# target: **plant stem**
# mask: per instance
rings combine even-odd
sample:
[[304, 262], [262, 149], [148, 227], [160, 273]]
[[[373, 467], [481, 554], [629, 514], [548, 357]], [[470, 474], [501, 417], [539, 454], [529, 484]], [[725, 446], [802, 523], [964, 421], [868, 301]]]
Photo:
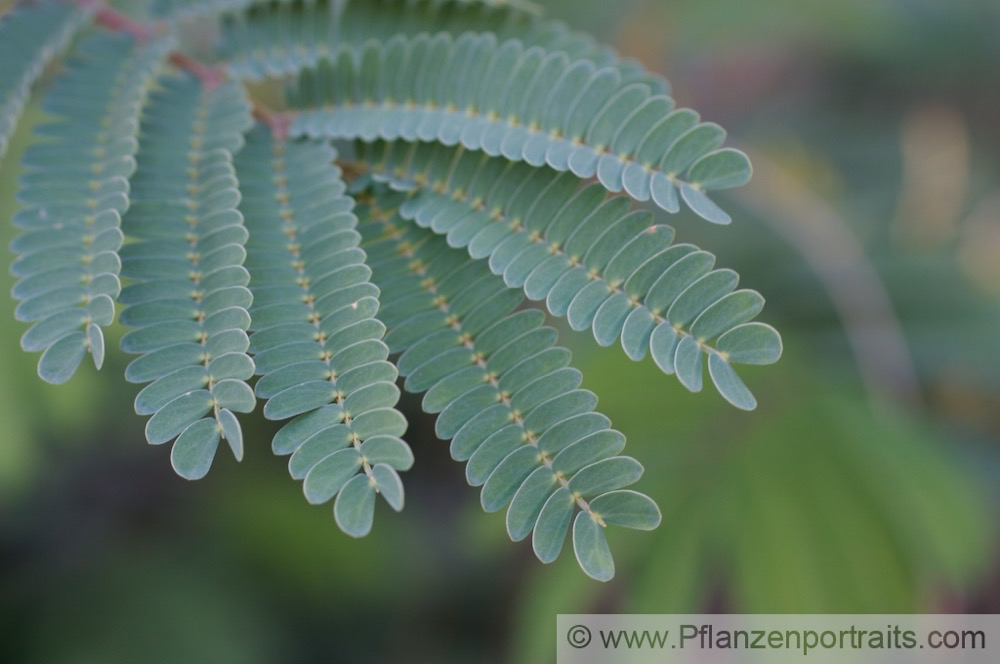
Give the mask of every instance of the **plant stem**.
[[114, 9], [101, 5], [96, 12], [95, 17], [98, 24], [111, 30], [128, 34], [138, 41], [144, 41], [153, 35], [163, 31], [162, 25], [154, 23], [146, 24], [136, 21]]
[[272, 110], [256, 101], [253, 101], [253, 115], [256, 119], [269, 128], [276, 141], [283, 141], [287, 138], [289, 126], [291, 121], [290, 115]]
[[197, 78], [208, 91], [214, 89], [223, 83], [229, 77], [224, 68], [203, 63], [179, 51], [175, 51], [170, 54], [169, 59], [170, 64], [191, 74]]
[[[148, 40], [152, 36], [164, 33], [167, 29], [165, 24], [161, 22], [144, 23], [131, 18], [120, 12], [103, 4], [100, 0], [72, 0], [81, 7], [92, 8], [96, 6], [95, 17], [97, 24], [111, 31], [127, 34], [140, 42]], [[229, 73], [223, 65], [213, 65], [202, 62], [180, 51], [173, 51], [168, 58], [170, 65], [194, 75], [206, 90], [213, 90], [230, 78]], [[252, 99], [254, 117], [269, 128], [277, 139], [283, 140], [287, 137], [291, 114], [274, 111], [256, 100]]]

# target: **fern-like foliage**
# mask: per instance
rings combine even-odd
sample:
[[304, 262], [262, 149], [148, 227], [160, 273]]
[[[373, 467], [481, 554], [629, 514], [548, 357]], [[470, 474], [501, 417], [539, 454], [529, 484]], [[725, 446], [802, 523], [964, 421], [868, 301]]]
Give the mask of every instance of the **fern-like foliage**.
[[304, 480], [305, 497], [314, 505], [337, 497], [333, 511], [338, 524], [348, 535], [363, 536], [371, 530], [376, 492], [395, 510], [403, 509], [403, 487], [397, 472], [407, 470], [413, 463], [412, 453], [402, 438], [407, 421], [394, 407], [399, 397], [396, 366], [386, 361], [390, 349], [381, 341], [386, 328], [376, 317], [379, 291], [369, 280], [372, 270], [366, 265], [350, 197], [333, 161], [336, 153], [324, 144], [290, 144], [255, 130], [237, 162], [244, 193], [243, 207], [250, 232], [247, 263], [255, 299], [250, 347], [261, 377], [256, 386], [257, 396], [266, 400], [263, 413], [269, 419], [290, 420], [275, 437], [272, 444], [275, 454], [291, 456], [288, 467], [293, 478]]
[[296, 135], [345, 139], [431, 141], [455, 145], [539, 167], [544, 165], [585, 178], [596, 177], [611, 192], [625, 191], [639, 201], [651, 200], [667, 212], [677, 212], [681, 197], [693, 211], [709, 221], [724, 224], [732, 220], [704, 192], [742, 185], [750, 178], [750, 165], [742, 151], [720, 148], [727, 133], [717, 124], [699, 122], [699, 115], [690, 109], [675, 109], [671, 97], [653, 92], [645, 81], [626, 76], [615, 66], [599, 66], [586, 59], [573, 60], [563, 52], [526, 48], [518, 39], [500, 42], [491, 34], [467, 34], [455, 39], [444, 33], [433, 36], [422, 35], [389, 43], [367, 42], [361, 51], [343, 46], [336, 56], [302, 72], [292, 103], [304, 109], [291, 129]]
[[[561, 22], [539, 19], [537, 7], [524, 3], [451, 0], [356, 0], [345, 5], [329, 0], [280, 0], [255, 5], [226, 14], [222, 24], [221, 55], [235, 75], [254, 80], [296, 73], [306, 66], [313, 66], [323, 58], [337, 60], [339, 47], [358, 51], [371, 41], [398, 48], [405, 47], [407, 38], [442, 33], [457, 37], [463, 34], [487, 33], [500, 40], [517, 39], [526, 47], [540, 53], [561, 52], [573, 59], [588, 60], [596, 66], [610, 66], [618, 70], [623, 78], [632, 82], [643, 82], [656, 92], [666, 92], [670, 88], [663, 77], [650, 74], [636, 62], [619, 58], [612, 49], [599, 45], [588, 35], [570, 30]], [[463, 62], [455, 59], [440, 77], [460, 76]], [[440, 44], [431, 44], [437, 51], [428, 54], [438, 67], [443, 65]]]
[[[401, 388], [416, 393], [466, 474], [488, 512], [506, 508], [507, 532], [514, 541], [529, 538], [541, 562], [557, 559], [570, 529], [576, 558], [588, 576], [607, 581], [615, 571], [604, 527], [656, 528], [661, 512], [651, 498], [631, 489], [644, 468], [622, 452], [626, 438], [600, 412], [552, 327], [545, 326], [546, 311], [605, 345], [619, 343], [633, 361], [647, 356], [694, 392], [703, 388], [705, 364], [716, 389], [734, 406], [752, 410], [757, 402], [732, 367], [777, 361], [782, 343], [774, 328], [753, 320], [764, 306], [761, 294], [738, 286], [736, 272], [715, 267], [715, 256], [683, 241], [640, 203], [677, 213], [682, 203], [712, 223], [731, 219], [706, 193], [744, 184], [752, 172], [745, 154], [723, 146], [725, 130], [689, 109], [676, 109], [665, 80], [517, 0], [154, 0], [149, 23], [83, 1], [25, 0], [0, 21], [0, 154], [35, 78], [77, 30], [87, 30], [58, 72], [42, 107], [55, 118], [37, 126], [19, 185], [13, 265], [17, 319], [30, 324], [21, 341], [27, 351], [42, 351], [38, 374], [53, 384], [69, 380], [89, 351], [99, 368], [104, 360], [104, 332], [120, 302], [129, 382], [144, 384], [134, 401], [151, 445], [173, 442], [170, 459], [178, 475], [194, 480], [207, 474], [224, 439], [238, 461], [254, 445], [235, 415], [256, 409], [282, 425], [270, 444], [313, 505], [333, 500], [334, 521], [351, 537], [371, 531], [379, 495], [397, 512], [405, 501], [400, 474], [415, 462], [398, 402]], [[283, 83], [288, 111], [275, 112], [250, 96], [250, 89], [272, 95]], [[218, 43], [206, 43], [204, 22], [218, 21]], [[271, 79], [280, 84], [243, 88], [241, 79]]]
[[23, 160], [27, 171], [20, 181], [18, 198], [23, 207], [12, 220], [22, 231], [11, 247], [18, 255], [11, 269], [18, 279], [12, 294], [21, 301], [15, 314], [19, 320], [33, 323], [20, 342], [25, 351], [44, 351], [39, 362], [39, 375], [52, 384], [68, 381], [89, 350], [98, 369], [104, 358], [104, 338], [101, 328], [110, 324], [114, 316], [114, 300], [120, 293], [118, 248], [122, 245], [121, 216], [129, 206], [129, 178], [134, 170], [139, 116], [149, 81], [171, 47], [169, 38], [140, 45], [124, 35], [99, 35], [80, 45], [66, 75], [59, 79], [45, 100], [44, 109], [59, 119], [39, 126], [35, 133], [46, 141], [30, 146]]
[[122, 274], [134, 282], [124, 288], [119, 299], [127, 306], [120, 319], [133, 329], [122, 338], [122, 350], [142, 355], [130, 363], [125, 374], [130, 382], [151, 383], [136, 396], [136, 413], [150, 415], [145, 434], [151, 445], [175, 440], [170, 459], [179, 475], [195, 480], [207, 474], [223, 435], [238, 460], [243, 456], [242, 433], [234, 412], [251, 412], [256, 400], [247, 382], [255, 368], [248, 354], [251, 294], [244, 262], [247, 233], [237, 207], [240, 198], [231, 155], [243, 145], [242, 132], [251, 126], [250, 108], [241, 88], [231, 83], [209, 91], [189, 77], [165, 77], [144, 113], [138, 171], [133, 179], [133, 204], [123, 223], [126, 233], [137, 240], [122, 249]]
[[460, 147], [400, 142], [374, 144], [367, 154], [371, 175], [412, 191], [410, 197], [400, 208], [401, 216], [445, 236], [450, 247], [466, 248], [473, 258], [487, 259], [489, 268], [511, 287], [521, 287], [531, 300], [544, 300], [550, 313], [566, 317], [573, 330], [591, 329], [600, 346], [620, 341], [628, 357], [640, 361], [648, 350], [663, 372], [675, 375], [691, 392], [702, 390], [704, 357], [716, 388], [733, 405], [748, 410], [756, 407], [756, 400], [733, 370], [731, 364], [769, 364], [779, 359], [781, 339], [770, 325], [750, 321], [762, 310], [764, 299], [756, 290], [735, 290], [740, 277], [730, 269], [713, 269], [715, 256], [688, 243], [674, 244], [674, 229], [667, 225], [654, 225], [651, 212], [633, 209], [626, 197], [609, 197], [599, 184], [585, 185], [573, 174], [492, 157]]
[[582, 374], [568, 366], [570, 352], [555, 345], [556, 330], [542, 325], [545, 316], [538, 310], [514, 311], [524, 298], [520, 292], [509, 288], [483, 264], [448, 246], [439, 236], [409, 224], [391, 210], [401, 197], [382, 194], [376, 203], [359, 210], [374, 278], [387, 294], [380, 314], [389, 329], [386, 340], [393, 352], [402, 353], [397, 363], [407, 391], [424, 392], [423, 409], [438, 414], [435, 430], [439, 438], [451, 440], [450, 451], [454, 459], [468, 462], [465, 475], [472, 486], [482, 486], [481, 501], [485, 511], [497, 511], [509, 503], [506, 520], [508, 534], [515, 542], [531, 535], [534, 552], [543, 563], [557, 559], [574, 513], [573, 540], [577, 558], [586, 573], [599, 580], [611, 579], [615, 570], [602, 526], [614, 524], [643, 529], [655, 528], [661, 518], [658, 508], [647, 496], [623, 489], [639, 479], [644, 468], [633, 458], [618, 456], [625, 444], [624, 435], [610, 428], [610, 420], [595, 411], [597, 396], [580, 388]]
[[0, 17], [0, 44], [4, 45], [4, 58], [0, 65], [0, 158], [2, 158], [32, 84], [52, 57], [64, 48], [71, 36], [87, 16], [87, 12], [77, 6], [52, 0], [42, 0], [38, 2], [18, 6], [8, 14]]

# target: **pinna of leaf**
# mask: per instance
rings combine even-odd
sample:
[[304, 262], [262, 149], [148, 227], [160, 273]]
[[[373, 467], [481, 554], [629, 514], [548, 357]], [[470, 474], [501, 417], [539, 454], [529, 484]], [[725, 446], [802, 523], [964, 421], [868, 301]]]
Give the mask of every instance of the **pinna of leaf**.
[[[68, 381], [89, 352], [99, 368], [105, 356], [103, 331], [120, 308], [128, 381], [144, 384], [134, 400], [151, 444], [172, 443], [171, 463], [179, 475], [192, 480], [206, 476], [223, 439], [239, 461], [246, 441], [236, 414], [252, 412], [261, 399], [265, 418], [283, 422], [272, 443], [311, 504], [332, 502], [336, 525], [356, 538], [371, 531], [378, 495], [396, 512], [405, 505], [401, 474], [414, 464], [396, 386], [420, 395], [428, 413], [488, 511], [505, 510], [510, 539], [528, 539], [542, 563], [555, 561], [568, 538], [583, 572], [603, 582], [615, 575], [606, 528], [653, 529], [662, 517], [653, 499], [632, 489], [644, 467], [623, 452], [625, 438], [601, 412], [544, 315], [565, 317], [573, 331], [589, 329], [599, 345], [620, 343], [629, 359], [651, 359], [693, 392], [702, 389], [705, 372], [724, 399], [746, 411], [757, 403], [733, 365], [773, 363], [782, 351], [775, 329], [754, 319], [764, 306], [759, 292], [737, 288], [739, 277], [635, 204], [650, 201], [663, 212], [678, 212], [681, 203], [712, 223], [731, 219], [705, 192], [745, 184], [751, 173], [745, 154], [722, 146], [726, 132], [689, 109], [676, 109], [666, 81], [521, 3], [462, 0], [353, 0], [341, 14], [335, 2], [265, 4], [244, 0], [170, 0], [157, 4], [156, 23], [89, 3], [21, 2], [0, 21], [0, 157], [41, 68], [82, 32], [41, 103], [53, 119], [36, 126], [19, 184], [13, 271], [23, 350], [42, 353], [37, 372], [49, 383]], [[204, 64], [178, 49], [185, 41], [183, 15], [222, 21], [217, 65]], [[289, 111], [276, 112], [251, 99], [239, 79], [289, 78]]]

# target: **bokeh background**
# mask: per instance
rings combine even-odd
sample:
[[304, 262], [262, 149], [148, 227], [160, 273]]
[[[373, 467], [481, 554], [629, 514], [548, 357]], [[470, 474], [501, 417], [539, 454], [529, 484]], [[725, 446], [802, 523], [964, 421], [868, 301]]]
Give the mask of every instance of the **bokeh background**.
[[[714, 228], [684, 213], [670, 218], [680, 238], [706, 247], [769, 299], [763, 318], [781, 328], [787, 349], [781, 363], [746, 375], [762, 405], [751, 415], [735, 411], [712, 392], [692, 396], [650, 362], [629, 363], [618, 348], [599, 350], [586, 335], [562, 334], [604, 411], [629, 438], [628, 451], [647, 466], [641, 486], [664, 510], [663, 524], [655, 533], [613, 532], [618, 574], [608, 585], [587, 580], [568, 553], [550, 567], [537, 563], [527, 545], [508, 542], [501, 514], [486, 515], [414, 398], [403, 401], [418, 462], [407, 475], [407, 509], [397, 516], [380, 504], [373, 534], [354, 542], [335, 529], [329, 507], [309, 507], [268, 444], [274, 425], [253, 418], [243, 464], [221, 453], [208, 478], [191, 484], [171, 473], [167, 448], [148, 447], [131, 404], [136, 389], [121, 378], [127, 358], [112, 351], [104, 371], [82, 370], [67, 386], [47, 387], [34, 374], [35, 357], [21, 354], [6, 272], [0, 280], [0, 659], [13, 662], [547, 662], [553, 660], [555, 615], [560, 612], [994, 612], [1000, 609], [1000, 558], [997, 554], [1000, 398], [1000, 6], [992, 0], [754, 0], [551, 0], [546, 11], [605, 40], [669, 77], [677, 100], [724, 126], [755, 163], [755, 180], [723, 201], [736, 219], [731, 228]], [[0, 170], [0, 218], [13, 212], [17, 162], [39, 113], [30, 111]], [[13, 232], [5, 222], [0, 235], [5, 246]]]

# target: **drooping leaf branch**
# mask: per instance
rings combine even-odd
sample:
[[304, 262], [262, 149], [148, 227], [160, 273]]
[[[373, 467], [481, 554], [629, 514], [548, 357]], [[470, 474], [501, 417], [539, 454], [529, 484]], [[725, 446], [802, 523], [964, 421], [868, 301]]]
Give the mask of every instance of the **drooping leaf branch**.
[[605, 346], [619, 341], [630, 359], [641, 360], [648, 350], [659, 367], [693, 391], [702, 389], [704, 357], [718, 391], [737, 408], [753, 409], [757, 402], [730, 365], [735, 364], [769, 364], [779, 359], [782, 341], [773, 327], [751, 320], [762, 310], [764, 299], [757, 291], [736, 288], [739, 276], [730, 269], [714, 269], [715, 256], [690, 244], [673, 244], [674, 228], [653, 224], [652, 213], [632, 209], [626, 197], [608, 197], [597, 183], [587, 185], [572, 173], [533, 167], [459, 148], [399, 142], [378, 143], [366, 152], [369, 172], [376, 178], [413, 191], [400, 210], [400, 215], [445, 236], [450, 247], [466, 248], [473, 258], [487, 259], [489, 268], [510, 287], [522, 287], [531, 300], [544, 300], [551, 314], [566, 317], [573, 330], [591, 329], [598, 343]]
[[39, 362], [39, 375], [48, 382], [61, 383], [69, 379], [89, 351], [98, 367], [104, 362], [104, 339], [102, 331], [114, 319], [114, 301], [120, 293], [118, 249], [122, 246], [121, 217], [129, 207], [129, 180], [134, 171], [139, 119], [149, 84], [172, 44], [169, 36], [142, 44], [129, 36], [103, 33], [84, 42], [78, 49], [78, 59], [70, 64], [67, 75], [57, 80], [42, 106], [57, 120], [37, 126], [35, 134], [52, 140], [30, 146], [23, 158], [27, 173], [21, 180], [17, 196], [23, 207], [12, 220], [21, 231], [11, 246], [19, 255], [11, 269], [18, 278], [12, 293], [20, 302], [16, 314], [19, 320], [33, 323], [21, 338], [24, 351], [44, 351]]
[[237, 172], [246, 192], [241, 203], [250, 235], [247, 260], [254, 299], [250, 348], [259, 376], [255, 394], [265, 401], [263, 413], [268, 419], [288, 421], [271, 443], [275, 454], [290, 455], [289, 470], [294, 479], [302, 479], [307, 501], [318, 505], [336, 496], [334, 511], [338, 525], [351, 536], [363, 536], [371, 530], [376, 492], [395, 510], [403, 509], [403, 487], [397, 472], [408, 470], [414, 459], [402, 437], [407, 420], [394, 408], [399, 397], [396, 366], [386, 361], [390, 350], [382, 341], [386, 328], [377, 318], [379, 290], [369, 281], [371, 273], [362, 250], [351, 198], [334, 162], [335, 152], [326, 145], [294, 143], [261, 128], [251, 132], [237, 162]]
[[732, 219], [708, 197], [707, 191], [744, 185], [752, 170], [743, 152], [721, 146], [727, 134], [718, 124], [701, 122], [696, 111], [674, 108], [674, 100], [611, 66], [599, 66], [587, 59], [572, 59], [563, 52], [526, 47], [517, 39], [500, 42], [493, 34], [466, 33], [457, 38], [441, 33], [367, 43], [361, 49], [345, 46], [313, 67], [304, 68], [290, 96], [292, 105], [303, 109], [291, 126], [293, 135], [317, 138], [435, 142], [450, 146], [459, 145], [536, 167], [546, 166], [585, 178], [595, 177], [609, 192], [625, 192], [639, 201], [651, 200], [666, 212], [677, 212], [682, 199], [694, 213], [713, 223], [728, 224]]
[[597, 396], [580, 388], [582, 374], [568, 366], [569, 352], [555, 345], [556, 330], [542, 325], [544, 317], [538, 310], [515, 311], [524, 296], [509, 288], [480, 261], [472, 260], [429, 232], [404, 222], [395, 209], [405, 198], [385, 193], [370, 198], [360, 209], [363, 233], [375, 281], [395, 294], [384, 301], [381, 315], [389, 329], [386, 341], [394, 352], [402, 353], [397, 363], [408, 391], [425, 393], [423, 409], [439, 414], [435, 430], [440, 438], [451, 439], [451, 454], [457, 461], [468, 461], [466, 476], [471, 485], [482, 486], [481, 503], [491, 513], [509, 504], [506, 521], [509, 536], [516, 542], [531, 535], [536, 556], [545, 564], [557, 559], [574, 514], [573, 539], [576, 556], [586, 573], [599, 580], [609, 580], [615, 571], [603, 530], [609, 523], [642, 529], [654, 529], [661, 519], [658, 508], [647, 496], [623, 488], [638, 480], [644, 469], [633, 458], [620, 456], [626, 437], [610, 428], [610, 420], [595, 411]]
[[[736, 273], [715, 267], [713, 254], [674, 240], [674, 231], [628, 199], [677, 212], [681, 200], [710, 222], [730, 221], [705, 192], [743, 184], [751, 173], [745, 154], [721, 146], [726, 132], [687, 109], [675, 109], [664, 79], [520, 3], [484, 0], [291, 0], [158, 0], [154, 20], [140, 20], [93, 1], [36, 0], [0, 18], [0, 153], [40, 70], [87, 24], [97, 28], [78, 43], [42, 103], [55, 120], [37, 125], [18, 193], [14, 271], [18, 319], [31, 324], [21, 342], [26, 350], [42, 352], [38, 373], [48, 382], [66, 382], [89, 352], [99, 367], [104, 359], [104, 331], [121, 303], [130, 381], [145, 384], [134, 401], [151, 444], [169, 443], [176, 473], [193, 480], [208, 474], [223, 439], [238, 460], [247, 446], [238, 417], [263, 401], [263, 416], [284, 422], [271, 443], [312, 504], [333, 500], [335, 522], [353, 537], [370, 531], [379, 494], [393, 510], [404, 506], [401, 472], [413, 465], [396, 377], [437, 417], [435, 426], [490, 512], [507, 506], [507, 532], [514, 541], [529, 537], [543, 563], [557, 558], [570, 529], [579, 565], [592, 577], [605, 581], [615, 573], [605, 527], [655, 528], [661, 517], [655, 502], [630, 488], [644, 469], [622, 454], [625, 435], [611, 428], [539, 309], [520, 310], [527, 296], [605, 345], [619, 342], [633, 360], [648, 355], [695, 392], [702, 386], [705, 363], [718, 392], [739, 408], [752, 409], [757, 403], [731, 365], [773, 363], [782, 351], [777, 331], [753, 320], [764, 304], [759, 293], [737, 287]], [[183, 50], [185, 25], [192, 17], [223, 21], [217, 60]], [[252, 99], [240, 79], [293, 77], [287, 97], [297, 109], [276, 111]], [[327, 139], [357, 141], [332, 148]]]
[[138, 158], [139, 167], [131, 180], [131, 203], [122, 228], [135, 241], [122, 248], [122, 274], [133, 282], [124, 288], [119, 299], [126, 307], [120, 322], [133, 329], [122, 338], [121, 349], [141, 356], [129, 364], [125, 376], [131, 382], [150, 383], [136, 398], [136, 412], [150, 415], [145, 432], [150, 444], [161, 444], [176, 438], [170, 458], [177, 473], [193, 480], [204, 476], [210, 468], [220, 440], [224, 436], [238, 461], [243, 455], [243, 434], [234, 413], [252, 412], [256, 401], [248, 382], [255, 367], [247, 354], [250, 294], [246, 287], [250, 277], [243, 265], [247, 233], [237, 210], [240, 189], [231, 160], [243, 144], [243, 133], [251, 124], [249, 105], [240, 87], [231, 83], [208, 88], [185, 76], [162, 79], [144, 113], [140, 136], [143, 146]]
[[0, 158], [1, 160], [32, 85], [49, 61], [65, 48], [73, 34], [87, 21], [93, 10], [90, 6], [77, 7], [73, 5], [54, 1], [41, 1], [35, 3], [15, 6], [0, 22], [0, 43], [3, 47], [3, 66], [0, 70]]

